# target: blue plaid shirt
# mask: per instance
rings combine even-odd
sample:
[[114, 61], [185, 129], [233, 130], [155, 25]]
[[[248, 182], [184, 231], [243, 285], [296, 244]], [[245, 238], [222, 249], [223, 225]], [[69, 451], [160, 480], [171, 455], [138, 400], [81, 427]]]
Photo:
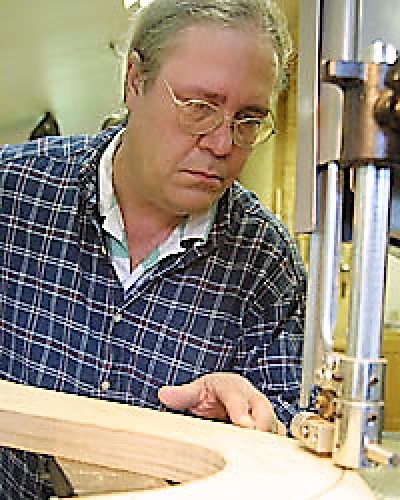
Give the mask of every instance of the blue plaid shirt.
[[[102, 153], [118, 129], [114, 128], [93, 137], [48, 138], [0, 150], [1, 201], [0, 238], [1, 293], [0, 304], [0, 377], [15, 382], [97, 398], [160, 409], [157, 391], [162, 385], [187, 383], [209, 372], [228, 371], [242, 374], [270, 399], [279, 418], [288, 425], [296, 409], [300, 388], [305, 296], [305, 272], [298, 253], [286, 230], [276, 218], [262, 207], [256, 198], [236, 183], [222, 197], [207, 241], [199, 246], [188, 242], [185, 253], [167, 257], [148, 270], [126, 292], [113, 269], [98, 209], [98, 165]], [[1, 499], [40, 499], [49, 494], [45, 483], [38, 479], [37, 468], [41, 458], [29, 453], [4, 450], [0, 475]]]

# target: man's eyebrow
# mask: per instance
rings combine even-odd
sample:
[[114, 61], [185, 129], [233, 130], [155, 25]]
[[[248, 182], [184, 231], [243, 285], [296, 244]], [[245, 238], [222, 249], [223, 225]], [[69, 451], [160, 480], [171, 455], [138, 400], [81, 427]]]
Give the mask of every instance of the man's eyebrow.
[[226, 100], [226, 96], [218, 93], [200, 89], [195, 89], [196, 95], [197, 93], [198, 98], [215, 103], [219, 103], [223, 104]]

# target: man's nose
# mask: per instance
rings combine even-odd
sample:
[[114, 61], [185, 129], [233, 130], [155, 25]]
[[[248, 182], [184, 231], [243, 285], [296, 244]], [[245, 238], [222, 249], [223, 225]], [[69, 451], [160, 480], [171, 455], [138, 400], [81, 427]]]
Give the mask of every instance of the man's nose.
[[200, 137], [199, 145], [208, 149], [213, 152], [214, 156], [225, 156], [231, 153], [233, 146], [233, 128], [231, 120], [226, 117], [225, 118], [224, 122], [211, 131], [205, 134]]

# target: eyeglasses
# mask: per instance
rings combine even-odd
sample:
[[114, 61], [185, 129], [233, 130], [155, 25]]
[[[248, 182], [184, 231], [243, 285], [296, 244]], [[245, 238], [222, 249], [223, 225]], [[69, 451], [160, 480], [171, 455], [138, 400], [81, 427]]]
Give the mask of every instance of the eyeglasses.
[[[178, 125], [185, 131], [192, 135], [205, 135], [215, 130], [223, 124], [225, 119], [225, 114], [223, 108], [206, 101], [198, 99], [192, 99], [182, 100], [177, 98], [167, 81], [163, 80], [172, 100], [175, 105], [178, 112]], [[247, 147], [251, 148], [268, 140], [275, 132], [274, 118], [272, 112], [268, 109], [263, 116], [246, 116], [242, 118], [232, 118], [231, 122], [232, 136], [233, 143], [240, 147]]]

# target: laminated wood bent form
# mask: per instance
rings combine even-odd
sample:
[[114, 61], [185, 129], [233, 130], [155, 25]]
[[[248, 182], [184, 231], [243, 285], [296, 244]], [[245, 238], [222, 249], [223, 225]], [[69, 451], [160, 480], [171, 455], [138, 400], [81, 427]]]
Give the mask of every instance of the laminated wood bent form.
[[27, 450], [125, 471], [131, 471], [175, 481], [182, 484], [151, 490], [104, 494], [87, 497], [93, 500], [178, 499], [203, 500], [209, 498], [244, 499], [250, 495], [267, 499], [282, 498], [286, 500], [334, 500], [338, 499], [371, 500], [376, 497], [356, 472], [336, 468], [330, 459], [318, 457], [300, 447], [296, 440], [253, 430], [240, 429], [231, 425], [184, 416], [45, 390], [0, 380], [0, 445]]

